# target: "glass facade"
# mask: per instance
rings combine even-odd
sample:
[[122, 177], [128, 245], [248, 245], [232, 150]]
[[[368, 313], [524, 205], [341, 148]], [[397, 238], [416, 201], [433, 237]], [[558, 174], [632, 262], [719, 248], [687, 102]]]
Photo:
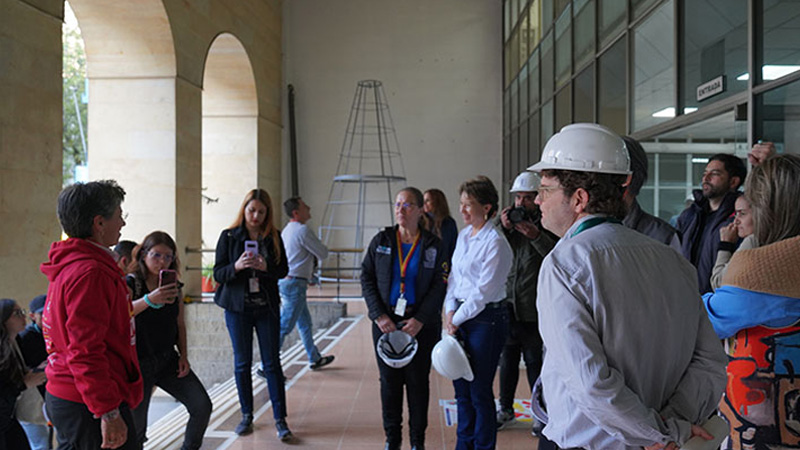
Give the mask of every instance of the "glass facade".
[[[722, 99], [747, 89], [747, 60], [747, 0], [727, 0], [723, 3], [717, 0], [697, 0], [684, 3], [685, 14], [681, 39], [683, 49], [681, 81], [682, 85], [684, 114], [693, 112], [702, 106]], [[700, 99], [698, 97], [698, 89], [722, 76], [723, 88], [722, 92]]]
[[512, 180], [520, 170], [538, 161], [542, 145], [563, 125], [575, 122], [597, 122], [640, 140], [649, 155], [650, 177], [638, 197], [644, 209], [668, 220], [682, 210], [693, 189], [697, 188], [708, 157], [721, 151], [744, 157], [756, 140], [774, 141], [780, 152], [800, 153], [800, 42], [800, 0], [505, 0], [503, 4], [504, 45], [503, 180]]
[[673, 35], [674, 24], [673, 0], [664, 3], [641, 24], [634, 29], [633, 36], [633, 109], [632, 130], [639, 130], [670, 119], [675, 116], [675, 102], [674, 41], [663, 37]]
[[598, 89], [598, 123], [605, 125], [618, 133], [624, 134], [626, 130], [627, 103], [626, 98], [626, 61], [625, 39], [621, 39], [599, 58]]

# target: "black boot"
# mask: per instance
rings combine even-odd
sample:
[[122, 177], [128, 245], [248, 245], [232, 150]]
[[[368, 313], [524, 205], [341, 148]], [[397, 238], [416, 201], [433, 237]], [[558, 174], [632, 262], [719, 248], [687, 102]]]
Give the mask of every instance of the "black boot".
[[289, 429], [287, 424], [285, 420], [282, 419], [276, 422], [277, 436], [281, 441], [287, 441], [293, 437], [292, 433]]
[[236, 435], [246, 435], [252, 433], [253, 429], [252, 423], [253, 421], [253, 414], [243, 414], [241, 422], [236, 426], [235, 431]]

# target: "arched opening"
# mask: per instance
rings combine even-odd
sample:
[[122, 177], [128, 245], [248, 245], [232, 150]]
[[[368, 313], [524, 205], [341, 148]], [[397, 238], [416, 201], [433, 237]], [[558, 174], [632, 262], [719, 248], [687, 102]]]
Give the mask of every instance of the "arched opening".
[[130, 213], [128, 224], [123, 230], [123, 238], [139, 241], [150, 231], [160, 229], [176, 235], [176, 66], [174, 45], [167, 15], [161, 0], [142, 0], [135, 2], [110, 2], [103, 0], [71, 0], [70, 4], [77, 18], [85, 44], [88, 81], [88, 179], [115, 178], [127, 191], [125, 210]]
[[[234, 219], [245, 193], [258, 185], [257, 149], [258, 139], [258, 111], [255, 80], [250, 60], [241, 42], [231, 34], [223, 33], [214, 40], [208, 52], [203, 79], [202, 110], [202, 184], [203, 190], [202, 219], [202, 236], [204, 247], [213, 249], [221, 231], [229, 226]], [[205, 253], [204, 266], [213, 265], [213, 254]], [[273, 202], [280, 202], [281, 195], [271, 192]], [[272, 205], [277, 209], [275, 214], [280, 214], [280, 203]]]

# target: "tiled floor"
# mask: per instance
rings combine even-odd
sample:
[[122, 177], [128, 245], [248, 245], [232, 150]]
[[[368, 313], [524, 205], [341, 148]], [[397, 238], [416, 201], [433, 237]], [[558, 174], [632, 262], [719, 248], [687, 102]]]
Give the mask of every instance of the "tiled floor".
[[[289, 443], [280, 443], [276, 437], [271, 410], [267, 410], [256, 420], [254, 434], [225, 442], [222, 447], [232, 449], [251, 450], [284, 449], [290, 447], [309, 449], [382, 449], [384, 441], [381, 419], [378, 372], [371, 340], [369, 321], [365, 316], [337, 342], [332, 341], [318, 342], [321, 348], [330, 344], [330, 350], [322, 352], [335, 354], [337, 360], [331, 365], [319, 371], [301, 373], [287, 391], [289, 416], [287, 420], [295, 436]], [[431, 370], [431, 394], [426, 449], [452, 449], [455, 445], [455, 428], [446, 426], [443, 410], [439, 405], [439, 399], [453, 399], [452, 383]], [[529, 422], [518, 422], [499, 432], [497, 448], [502, 450], [535, 449], [538, 442], [531, 436]], [[362, 315], [366, 312], [362, 301], [348, 302], [348, 316]], [[238, 413], [216, 429], [222, 432], [235, 425], [239, 418]], [[225, 440], [217, 439], [207, 436], [204, 448], [217, 448]], [[530, 391], [520, 382], [516, 398], [530, 398]], [[410, 448], [406, 441], [403, 448]], [[258, 394], [263, 398], [266, 391]]]

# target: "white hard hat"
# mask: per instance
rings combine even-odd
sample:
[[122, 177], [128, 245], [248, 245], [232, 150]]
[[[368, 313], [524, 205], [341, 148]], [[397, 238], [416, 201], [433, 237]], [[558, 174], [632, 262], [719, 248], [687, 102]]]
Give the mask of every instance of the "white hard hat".
[[393, 368], [402, 368], [410, 363], [417, 351], [418, 347], [418, 342], [412, 335], [400, 330], [396, 330], [389, 333], [383, 334], [379, 339], [376, 346], [376, 351], [385, 364]]
[[524, 171], [517, 176], [509, 193], [524, 192], [530, 192], [537, 191], [539, 187], [541, 181], [539, 175], [533, 172], [528, 171]]
[[539, 172], [543, 170], [554, 169], [626, 175], [630, 173], [629, 155], [624, 142], [618, 135], [609, 129], [598, 124], [584, 123], [578, 123], [565, 126], [548, 140], [544, 148], [540, 162], [528, 168], [529, 171]]
[[448, 379], [455, 380], [462, 378], [471, 382], [474, 378], [473, 373], [466, 354], [464, 350], [456, 339], [443, 331], [442, 338], [434, 347], [432, 351], [432, 364], [437, 372]]

